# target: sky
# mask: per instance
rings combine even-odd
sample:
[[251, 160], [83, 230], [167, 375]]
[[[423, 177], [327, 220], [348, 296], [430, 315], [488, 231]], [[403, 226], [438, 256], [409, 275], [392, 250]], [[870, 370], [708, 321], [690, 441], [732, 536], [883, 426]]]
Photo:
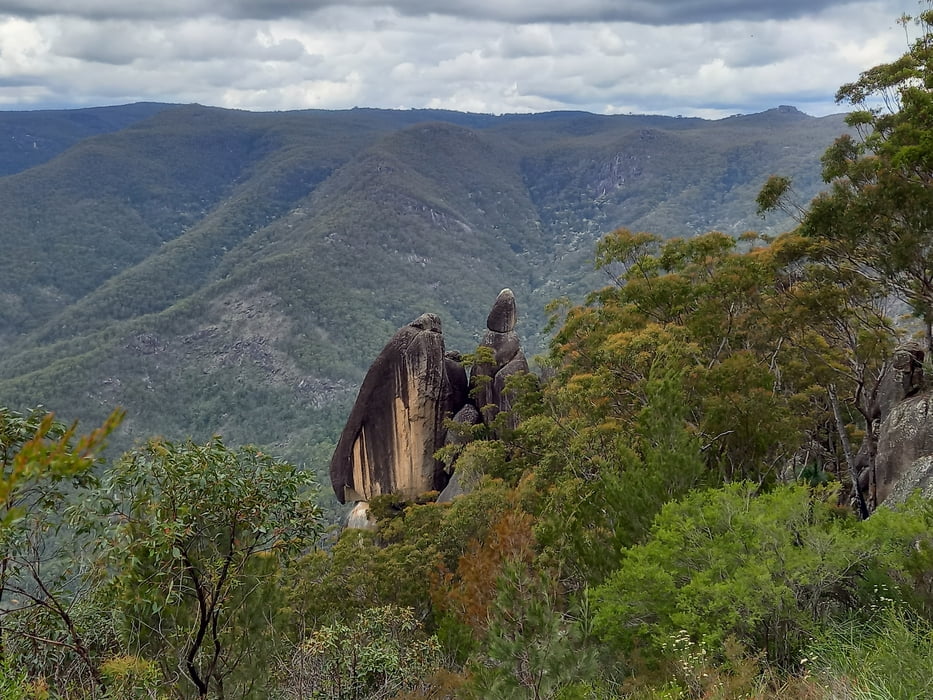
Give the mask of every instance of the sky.
[[495, 114], [575, 109], [606, 114], [663, 114], [717, 118], [790, 104], [814, 116], [846, 111], [833, 100], [838, 86], [857, 79], [860, 72], [903, 53], [917, 28], [901, 26], [896, 19], [924, 8], [915, 0], [529, 0], [259, 0], [0, 0], [0, 110], [81, 107], [148, 101], [201, 104], [258, 111], [349, 107], [438, 108]]

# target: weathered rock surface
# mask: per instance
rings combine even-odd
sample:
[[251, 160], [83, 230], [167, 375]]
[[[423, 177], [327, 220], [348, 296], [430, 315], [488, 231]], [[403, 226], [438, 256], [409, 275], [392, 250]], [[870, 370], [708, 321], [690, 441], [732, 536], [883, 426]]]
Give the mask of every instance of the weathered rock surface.
[[[451, 419], [454, 423], [459, 424], [460, 428], [456, 427], [447, 429], [444, 441], [445, 447], [454, 446], [463, 446], [473, 439], [468, 427], [482, 423], [482, 418], [477, 408], [471, 403], [466, 403]], [[454, 464], [459, 454], [459, 449], [445, 458], [444, 463], [445, 472], [452, 473], [454, 468]]]
[[[482, 419], [479, 411], [473, 404], [467, 403], [453, 416], [452, 421], [465, 427], [476, 425], [480, 423]], [[445, 445], [457, 444], [460, 445], [468, 443], [470, 438], [466, 435], [466, 430], [460, 430], [454, 429], [446, 431]]]
[[458, 410], [467, 403], [469, 388], [467, 373], [462, 364], [462, 355], [456, 351], [448, 351], [445, 355], [444, 361], [445, 371], [447, 376], [448, 390], [447, 402], [448, 408], [452, 413]]
[[933, 455], [927, 455], [914, 461], [901, 476], [889, 493], [885, 501], [885, 505], [894, 505], [904, 502], [914, 491], [919, 490], [925, 498], [933, 498]]
[[462, 495], [467, 492], [462, 486], [460, 482], [458, 473], [454, 472], [444, 490], [439, 493], [436, 503], [448, 503], [453, 501], [458, 496]]
[[877, 398], [872, 408], [872, 415], [875, 420], [883, 420], [897, 403], [920, 392], [923, 387], [923, 363], [925, 354], [919, 343], [911, 341], [900, 346], [896, 349], [891, 365], [880, 381], [877, 394]]
[[520, 350], [520, 340], [518, 335], [515, 331], [501, 332], [487, 330], [482, 339], [480, 345], [493, 349], [496, 367], [502, 367], [513, 359]]
[[[523, 353], [519, 351], [516, 356], [496, 373], [493, 383], [493, 392], [499, 412], [509, 412], [512, 408], [512, 395], [506, 388], [506, 380], [513, 375], [521, 373], [527, 373], [529, 369], [527, 361]], [[509, 420], [509, 427], [514, 429], [517, 425], [517, 419], [514, 415], [510, 415]]]
[[497, 297], [488, 315], [486, 324], [488, 329], [492, 331], [505, 333], [514, 330], [517, 320], [517, 309], [514, 295], [511, 289], [506, 288], [501, 291]]
[[[891, 362], [879, 382], [870, 413], [874, 430], [869, 432], [855, 456], [855, 466], [858, 472], [858, 484], [869, 503], [876, 505], [888, 499], [891, 492], [911, 468], [915, 460], [930, 450], [930, 439], [924, 436], [933, 426], [922, 427], [927, 419], [917, 413], [924, 411], [925, 401], [917, 400], [924, 387], [923, 363], [925, 354], [919, 342], [908, 341], [897, 348]], [[875, 471], [871, 470], [872, 454], [875, 453]], [[874, 500], [872, 496], [873, 474], [875, 483]]]
[[876, 462], [877, 488], [877, 499], [879, 503], [884, 501], [898, 483], [912, 468], [915, 463], [922, 458], [933, 455], [933, 392], [924, 392], [907, 398], [893, 406], [879, 428]]
[[[439, 317], [427, 313], [396, 332], [369, 369], [329, 466], [332, 484], [340, 502], [356, 502], [347, 527], [370, 527], [365, 503], [379, 494], [396, 493], [408, 499], [429, 491], [441, 491], [440, 501], [449, 500], [465, 491], [456, 472], [457, 449], [450, 450], [446, 465], [433, 457], [443, 445], [461, 446], [473, 439], [467, 427], [492, 420], [499, 412], [511, 409], [511, 398], [505, 388], [506, 378], [529, 369], [514, 328], [518, 317], [513, 292], [505, 288], [498, 296], [487, 318], [487, 330], [480, 345], [492, 349], [493, 362], [475, 366], [469, 381], [458, 352], [445, 352]], [[444, 420], [451, 418], [465, 428], [448, 430]]]
[[377, 526], [369, 516], [369, 508], [367, 502], [358, 502], [349, 513], [347, 518], [346, 527], [350, 529], [374, 530]]
[[514, 295], [510, 289], [505, 289], [500, 292], [487, 318], [487, 330], [479, 346], [490, 348], [493, 352], [494, 360], [492, 364], [484, 363], [476, 365], [472, 370], [470, 383], [473, 390], [475, 403], [481, 411], [485, 422], [490, 423], [500, 412], [511, 410], [511, 401], [505, 390], [505, 378], [519, 371], [528, 371], [528, 365], [520, 346], [519, 336], [514, 331], [518, 316]]
[[397, 332], [386, 345], [367, 373], [330, 465], [331, 481], [339, 502], [365, 501], [384, 493], [398, 493], [410, 498], [427, 491], [443, 489], [447, 480], [441, 464], [434, 459], [434, 452], [443, 445], [444, 421], [451, 413], [450, 400], [455, 392], [450, 385], [439, 316], [424, 314]]

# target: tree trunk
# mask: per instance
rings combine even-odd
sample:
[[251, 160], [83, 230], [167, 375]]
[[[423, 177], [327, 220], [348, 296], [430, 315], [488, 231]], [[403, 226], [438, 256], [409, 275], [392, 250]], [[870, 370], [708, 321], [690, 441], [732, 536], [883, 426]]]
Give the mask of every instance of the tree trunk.
[[848, 468], [852, 486], [855, 496], [859, 515], [861, 519], [866, 519], [869, 514], [868, 508], [860, 488], [854, 457], [839, 404], [835, 384], [829, 384], [828, 393], [834, 415], [836, 426]]

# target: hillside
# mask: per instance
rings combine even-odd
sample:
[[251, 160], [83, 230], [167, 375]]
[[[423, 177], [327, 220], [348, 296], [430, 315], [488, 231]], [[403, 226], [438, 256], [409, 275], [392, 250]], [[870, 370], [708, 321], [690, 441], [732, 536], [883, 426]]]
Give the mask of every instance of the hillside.
[[544, 303], [564, 293], [576, 297], [600, 283], [590, 264], [597, 237], [621, 225], [677, 237], [715, 229], [735, 234], [754, 228], [782, 229], [788, 222], [756, 218], [754, 197], [770, 173], [790, 174], [804, 200], [819, 189], [819, 155], [844, 128], [841, 117], [811, 118], [789, 107], [719, 121], [564, 113], [494, 117], [425, 110], [253, 113], [192, 106], [148, 105], [111, 108], [84, 132], [60, 126], [53, 157], [30, 162], [17, 152], [0, 150], [2, 225], [0, 229], [0, 403], [20, 409], [40, 403], [89, 425], [120, 404], [129, 415], [115, 441], [121, 447], [152, 434], [203, 438], [220, 431], [231, 441], [271, 445], [294, 460], [323, 463], [369, 363], [395, 329], [426, 310], [441, 314], [448, 343], [472, 351], [490, 302], [505, 285], [515, 289], [523, 321], [519, 331], [532, 352], [543, 347]]
[[153, 103], [137, 103], [132, 105], [65, 110], [45, 110], [0, 112], [0, 175], [9, 175], [46, 162], [80, 141], [91, 136], [115, 132], [172, 107], [173, 105]]

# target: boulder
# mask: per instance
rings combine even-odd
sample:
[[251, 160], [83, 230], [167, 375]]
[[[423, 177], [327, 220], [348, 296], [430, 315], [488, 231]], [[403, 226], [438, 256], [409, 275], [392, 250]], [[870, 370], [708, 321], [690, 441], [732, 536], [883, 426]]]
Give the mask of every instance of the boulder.
[[514, 330], [517, 320], [517, 312], [514, 294], [511, 289], [507, 288], [501, 291], [497, 297], [488, 315], [486, 324], [488, 329], [494, 331], [504, 333]]
[[919, 490], [925, 498], [933, 498], [933, 455], [926, 455], [916, 460], [911, 464], [893, 487], [885, 500], [886, 505], [894, 505], [904, 502], [914, 491]]
[[499, 368], [494, 364], [485, 364], [480, 364], [474, 365], [471, 371], [469, 385], [472, 399], [476, 406], [481, 410], [491, 405], [495, 405], [494, 386], [494, 377]]
[[[452, 418], [453, 422], [467, 426], [478, 425], [481, 421], [480, 413], [474, 405], [467, 403]], [[465, 431], [448, 430], [445, 439], [445, 444], [465, 444], [469, 442], [469, 438], [465, 436]]]
[[872, 415], [875, 420], [884, 420], [892, 408], [899, 402], [920, 392], [923, 388], [923, 362], [925, 354], [919, 343], [911, 341], [898, 347], [895, 351], [891, 364], [879, 382], [877, 397], [872, 408]]
[[439, 317], [433, 314], [424, 314], [398, 331], [388, 342], [367, 373], [331, 461], [330, 474], [335, 494], [340, 502], [365, 501], [384, 493], [397, 493], [410, 498], [427, 491], [444, 489], [447, 479], [441, 464], [434, 459], [434, 452], [442, 446], [445, 430], [442, 422], [450, 415], [450, 402], [454, 393], [449, 383], [449, 373]]
[[[512, 399], [511, 392], [507, 391], [506, 386], [506, 380], [511, 376], [521, 373], [527, 373], [529, 369], [527, 361], [523, 353], [520, 350], [514, 358], [497, 372], [493, 381], [493, 397], [498, 411], [509, 412], [512, 407]], [[514, 429], [517, 425], [517, 417], [510, 416], [509, 425]]]
[[487, 318], [487, 330], [480, 345], [492, 349], [493, 362], [474, 366], [469, 382], [458, 352], [445, 353], [440, 320], [435, 314], [424, 314], [398, 331], [388, 342], [367, 372], [330, 464], [330, 477], [339, 502], [357, 502], [347, 526], [367, 527], [367, 502], [380, 494], [394, 493], [410, 500], [427, 491], [442, 491], [444, 501], [465, 490], [455, 472], [456, 449], [447, 450], [451, 457], [445, 465], [433, 457], [443, 445], [462, 446], [472, 438], [468, 430], [448, 430], [444, 421], [452, 417], [455, 422], [468, 426], [491, 420], [501, 411], [511, 409], [511, 398], [505, 390], [506, 377], [529, 369], [515, 329], [517, 314], [514, 294], [505, 288], [497, 297]]
[[878, 430], [878, 444], [876, 462], [877, 499], [879, 503], [885, 501], [890, 492], [919, 459], [933, 455], [933, 392], [926, 392], [906, 398], [892, 407]]
[[[480, 347], [487, 347], [493, 351], [493, 362], [477, 364], [472, 369], [470, 383], [474, 402], [481, 411], [484, 421], [488, 424], [502, 411], [508, 411], [511, 407], [511, 403], [504, 391], [504, 381], [506, 377], [518, 371], [528, 371], [528, 365], [520, 346], [520, 340], [514, 329], [517, 322], [517, 309], [514, 295], [510, 289], [505, 289], [498, 295], [487, 318], [487, 330], [480, 343]], [[508, 366], [509, 371], [500, 378], [499, 374]]]
[[448, 393], [446, 400], [448, 413], [452, 415], [467, 403], [469, 388], [468, 378], [462, 363], [462, 357], [460, 353], [455, 351], [450, 351], [445, 354], [444, 364], [447, 377]]
[[[468, 443], [472, 440], [472, 436], [467, 428], [480, 423], [482, 419], [480, 413], [473, 404], [467, 403], [455, 414], [451, 420], [455, 423], [462, 425], [464, 429], [449, 428], [446, 433], [444, 443], [445, 447], [453, 445], [456, 446], [462, 446]], [[444, 462], [445, 471], [451, 473], [460, 450], [456, 450], [455, 453], [450, 455]]]
[[458, 496], [463, 495], [467, 492], [460, 483], [458, 472], [454, 472], [444, 490], [439, 494], [436, 503], [448, 503], [453, 501]]
[[515, 331], [503, 332], [499, 332], [487, 330], [480, 343], [480, 346], [484, 346], [493, 350], [496, 367], [502, 367], [513, 359], [520, 350], [520, 340], [518, 335]]

